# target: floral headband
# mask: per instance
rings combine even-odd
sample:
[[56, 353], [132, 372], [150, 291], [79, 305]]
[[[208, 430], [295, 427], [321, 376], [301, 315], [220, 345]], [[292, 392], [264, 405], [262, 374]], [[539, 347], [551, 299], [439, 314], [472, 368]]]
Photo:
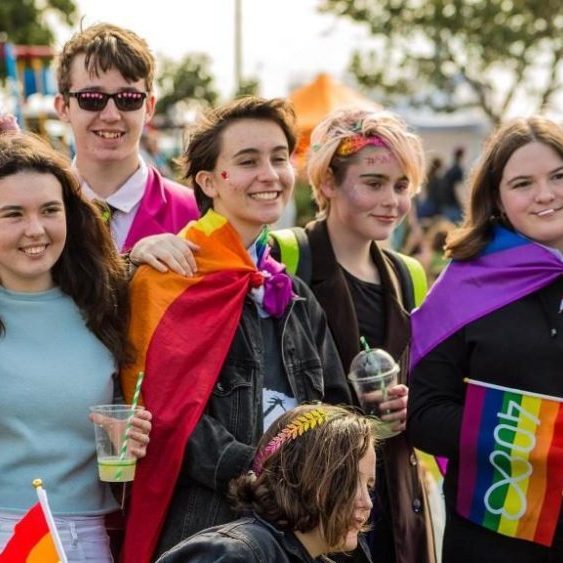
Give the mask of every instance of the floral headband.
[[380, 136], [365, 136], [361, 134], [357, 134], [346, 138], [341, 142], [336, 151], [337, 156], [348, 156], [357, 152], [366, 146], [370, 145], [372, 146], [388, 148], [387, 144]]
[[306, 432], [324, 424], [329, 420], [329, 414], [322, 408], [317, 408], [296, 417], [267, 444], [262, 450], [258, 452], [254, 460], [253, 467], [253, 471], [257, 477], [262, 473], [264, 462], [277, 451], [287, 442], [296, 439]]

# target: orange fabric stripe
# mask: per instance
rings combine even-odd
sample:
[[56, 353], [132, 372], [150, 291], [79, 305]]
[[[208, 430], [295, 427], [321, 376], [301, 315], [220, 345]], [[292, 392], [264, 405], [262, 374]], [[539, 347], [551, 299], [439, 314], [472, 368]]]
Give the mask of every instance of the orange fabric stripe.
[[[149, 349], [152, 337], [170, 305], [186, 290], [201, 282], [205, 275], [219, 271], [229, 270], [254, 272], [256, 268], [243, 245], [238, 234], [221, 215], [210, 211], [201, 219], [192, 223], [180, 233], [182, 237], [193, 242], [202, 248], [202, 253], [195, 253], [198, 272], [192, 277], [186, 277], [170, 272], [163, 274], [147, 266], [140, 267], [131, 283], [131, 307], [133, 312], [130, 333], [130, 338], [135, 348], [135, 362], [127, 366], [121, 371], [121, 380], [125, 401], [130, 402], [133, 395], [139, 371], [145, 371], [146, 355]], [[147, 307], [149, 295], [151, 306]]]
[[[540, 412], [538, 416], [542, 422], [537, 428], [536, 433], [536, 446], [530, 453], [528, 458], [534, 467], [534, 472], [530, 480], [526, 494], [528, 505], [527, 514], [533, 513], [536, 509], [539, 518], [544, 500], [546, 490], [547, 478], [547, 465], [544, 463], [533, 464], [535, 459], [546, 460], [551, 446], [555, 422], [559, 409], [559, 404], [549, 401], [542, 401]], [[518, 526], [517, 537], [533, 541], [538, 523], [537, 519], [526, 518], [521, 520]]]
[[36, 544], [30, 552], [26, 560], [26, 563], [59, 563], [60, 560], [56, 551], [56, 550], [52, 536], [49, 532]]
[[[0, 555], [0, 563], [12, 563], [18, 561], [25, 561], [28, 556], [37, 543], [46, 535], [49, 534], [49, 529], [40, 504], [36, 503], [22, 518], [15, 526], [13, 534], [8, 543]], [[50, 563], [48, 559], [45, 563]]]

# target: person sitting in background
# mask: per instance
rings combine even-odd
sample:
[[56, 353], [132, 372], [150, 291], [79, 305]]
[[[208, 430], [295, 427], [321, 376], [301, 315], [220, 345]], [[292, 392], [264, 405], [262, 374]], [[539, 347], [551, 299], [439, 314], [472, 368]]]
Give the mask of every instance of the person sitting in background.
[[288, 563], [323, 561], [322, 555], [337, 552], [350, 552], [356, 547], [359, 535], [365, 530], [372, 504], [370, 494], [375, 484], [375, 445], [377, 438], [376, 428], [370, 419], [340, 407], [318, 404], [296, 407], [283, 414], [269, 428], [259, 442], [251, 471], [230, 483], [230, 498], [241, 517], [231, 523], [202, 531], [184, 541], [163, 555], [157, 563], [210, 563], [218, 561], [226, 563], [260, 563], [265, 562]]

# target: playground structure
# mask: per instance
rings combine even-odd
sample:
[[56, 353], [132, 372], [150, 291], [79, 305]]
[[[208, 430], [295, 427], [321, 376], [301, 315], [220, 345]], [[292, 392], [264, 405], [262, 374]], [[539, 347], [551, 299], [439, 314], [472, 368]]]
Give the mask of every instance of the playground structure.
[[23, 127], [43, 135], [47, 133], [45, 129], [47, 119], [54, 115], [52, 99], [56, 92], [56, 86], [52, 63], [56, 53], [52, 47], [40, 45], [15, 45], [8, 42], [0, 43], [0, 59], [5, 65], [7, 81], [7, 101], [6, 106], [0, 110], [14, 113]]

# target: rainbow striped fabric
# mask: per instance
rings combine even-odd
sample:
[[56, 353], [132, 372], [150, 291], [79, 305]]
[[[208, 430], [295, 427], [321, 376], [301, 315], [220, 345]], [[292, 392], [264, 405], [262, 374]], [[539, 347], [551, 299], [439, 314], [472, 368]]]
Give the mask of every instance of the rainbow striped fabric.
[[61, 563], [56, 550], [53, 538], [44, 513], [41, 504], [38, 502], [28, 511], [16, 525], [14, 531], [13, 535], [3, 550], [0, 554], [0, 563]]
[[530, 541], [546, 546], [551, 546], [561, 510], [563, 487], [563, 399], [504, 387], [469, 379], [461, 429], [457, 508], [459, 514], [477, 524], [503, 535]]
[[[181, 467], [187, 442], [203, 412], [226, 357], [239, 323], [245, 299], [255, 284], [257, 276], [262, 278], [242, 242], [238, 233], [223, 216], [211, 210], [199, 220], [190, 224], [178, 235], [199, 245], [202, 251], [196, 254], [198, 272], [190, 278], [169, 272], [164, 274], [145, 266], [139, 268], [131, 283], [131, 319], [129, 336], [136, 352], [135, 361], [124, 368], [120, 375], [125, 399], [129, 403], [134, 393], [138, 371], [145, 371], [141, 395], [144, 403], [153, 415], [151, 441], [146, 457], [138, 462], [130, 502], [121, 563], [135, 563], [151, 561]], [[263, 244], [259, 249], [263, 263], [265, 251]]]

